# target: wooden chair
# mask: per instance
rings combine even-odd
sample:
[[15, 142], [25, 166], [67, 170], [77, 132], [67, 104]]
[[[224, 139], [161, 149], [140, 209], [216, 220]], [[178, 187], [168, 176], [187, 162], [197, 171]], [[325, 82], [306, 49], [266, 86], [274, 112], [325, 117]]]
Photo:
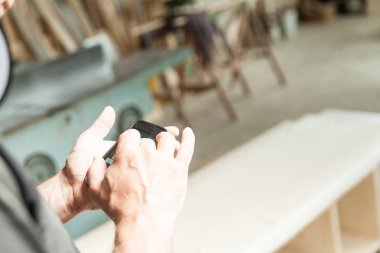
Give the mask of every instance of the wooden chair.
[[[175, 69], [178, 75], [179, 82], [175, 85], [172, 85], [167, 75], [163, 74], [160, 78], [163, 88], [163, 92], [159, 94], [155, 94], [156, 98], [172, 103], [176, 112], [177, 117], [186, 125], [190, 125], [190, 121], [185, 111], [183, 103], [186, 96], [190, 94], [195, 94], [202, 93], [206, 91], [215, 91], [228, 117], [232, 121], [237, 120], [237, 115], [229, 99], [220, 82], [215, 66], [214, 62], [209, 62], [203, 65], [199, 55], [195, 53], [192, 58], [191, 63], [191, 68], [195, 70], [197, 78], [191, 77], [186, 72], [186, 64], [182, 64]], [[169, 48], [172, 49], [184, 46], [195, 48], [192, 38], [186, 31], [185, 26], [187, 23], [186, 16], [179, 16], [177, 20], [183, 20], [178, 22], [173, 31], [167, 31], [161, 27], [150, 34], [154, 36], [162, 39], [163, 35], [171, 38], [169, 43], [164, 43], [165, 48]], [[157, 44], [149, 46], [153, 47], [157, 47]], [[157, 31], [162, 28], [162, 31]], [[177, 18], [173, 21], [176, 22]]]
[[[270, 38], [264, 28], [263, 24], [254, 9], [245, 1], [241, 1], [239, 5], [233, 6], [232, 12], [223, 29], [214, 21], [214, 27], [221, 39], [228, 57], [226, 61], [222, 64], [225, 66], [231, 66], [232, 70], [232, 78], [231, 83], [241, 83], [245, 94], [250, 94], [248, 85], [241, 72], [241, 66], [247, 61], [249, 61], [258, 57], [263, 57], [268, 60], [274, 73], [277, 78], [280, 85], [283, 86], [286, 84], [286, 78], [272, 51]], [[235, 44], [232, 45], [228, 39], [226, 34], [235, 28], [232, 25], [238, 23], [238, 35]], [[223, 11], [228, 11], [232, 9], [227, 9]]]
[[[231, 76], [230, 83], [232, 85], [240, 84], [243, 94], [248, 96], [252, 93], [249, 84], [242, 71], [242, 65], [251, 60], [260, 57], [268, 60], [274, 73], [278, 80], [280, 86], [286, 86], [286, 78], [272, 51], [270, 38], [264, 28], [263, 24], [254, 9], [250, 7], [245, 0], [218, 5], [215, 7], [199, 9], [195, 8], [190, 11], [203, 11], [212, 16], [221, 14], [232, 10], [232, 14], [226, 25], [226, 29], [222, 29], [212, 17], [210, 19], [215, 32], [215, 43], [221, 43], [221, 52], [216, 52], [225, 55], [225, 58], [221, 60], [217, 57], [211, 62], [205, 65], [201, 64], [196, 54], [193, 60], [193, 66], [197, 71], [201, 72], [201, 78], [194, 80], [190, 80], [186, 74], [183, 66], [177, 69], [180, 76], [179, 90], [168, 92], [174, 93], [171, 97], [175, 102], [177, 115], [185, 124], [189, 124], [189, 120], [186, 115], [182, 104], [183, 98], [190, 93], [200, 93], [211, 90], [216, 91], [223, 106], [229, 117], [232, 121], [237, 119], [233, 106], [220, 83], [220, 76], [226, 74]], [[226, 34], [229, 30], [232, 23], [237, 21], [239, 23], [238, 28], [238, 44], [232, 45], [229, 41]], [[194, 47], [192, 42], [187, 35], [184, 44]], [[247, 41], [247, 45], [244, 45], [243, 41]], [[185, 12], [189, 12], [188, 8]], [[246, 40], [247, 33], [249, 35]]]

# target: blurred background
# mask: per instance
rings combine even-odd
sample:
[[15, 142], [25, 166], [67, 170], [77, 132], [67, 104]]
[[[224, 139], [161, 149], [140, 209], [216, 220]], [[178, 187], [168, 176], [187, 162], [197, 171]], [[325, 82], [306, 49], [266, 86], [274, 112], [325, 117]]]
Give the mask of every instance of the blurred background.
[[[304, 115], [330, 108], [380, 112], [380, 0], [232, 0], [228, 1], [156, 0], [16, 0], [16, 5], [0, 22], [8, 41], [12, 58], [12, 85], [0, 110], [1, 141], [35, 177], [37, 181], [43, 181], [63, 167], [67, 155], [80, 133], [87, 128], [105, 106], [112, 105], [117, 113], [117, 122], [109, 138], [114, 139], [139, 118], [162, 125], [192, 126], [197, 136], [197, 144], [191, 172], [198, 170], [281, 122], [299, 118]], [[103, 214], [91, 213], [80, 216], [67, 227], [74, 239], [107, 220]]]

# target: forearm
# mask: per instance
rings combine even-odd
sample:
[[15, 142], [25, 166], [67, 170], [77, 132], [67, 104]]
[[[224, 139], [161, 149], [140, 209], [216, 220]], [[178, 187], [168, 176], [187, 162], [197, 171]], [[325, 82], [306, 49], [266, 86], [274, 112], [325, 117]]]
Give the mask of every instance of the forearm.
[[115, 248], [113, 253], [131, 253], [135, 252], [144, 253], [167, 253], [171, 252], [174, 222], [170, 221], [158, 221], [158, 219], [149, 218], [146, 216], [141, 216], [138, 218], [131, 219], [125, 222], [121, 222], [116, 225]]
[[72, 188], [68, 186], [68, 183], [63, 175], [62, 171], [61, 171], [53, 177], [38, 186], [38, 191], [47, 202], [64, 224], [71, 219], [79, 213], [79, 207], [75, 204], [73, 192]]

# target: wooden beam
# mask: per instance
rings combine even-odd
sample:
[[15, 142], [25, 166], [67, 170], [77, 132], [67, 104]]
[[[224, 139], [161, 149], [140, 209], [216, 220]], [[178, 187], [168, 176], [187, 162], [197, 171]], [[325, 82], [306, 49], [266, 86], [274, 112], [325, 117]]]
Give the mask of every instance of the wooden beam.
[[57, 53], [49, 43], [48, 41], [44, 39], [44, 35], [39, 25], [35, 21], [30, 14], [29, 9], [28, 3], [24, 0], [19, 0], [10, 12], [20, 32], [21, 37], [25, 42], [30, 49], [32, 53], [36, 58], [38, 60], [45, 61], [56, 57]]
[[342, 240], [339, 225], [339, 219], [337, 209], [335, 205], [331, 208], [325, 212], [308, 226], [300, 233], [287, 245], [282, 249], [276, 253], [298, 252], [319, 253], [343, 253]]
[[62, 9], [55, 0], [54, 1], [50, 1], [52, 10], [55, 11], [52, 13], [54, 13], [62, 24], [67, 30], [69, 34], [70, 34], [77, 45], [80, 45], [82, 40], [82, 37], [73, 26], [73, 24], [68, 21], [68, 17], [66, 17]]
[[1, 22], [3, 28], [9, 42], [9, 44], [11, 51], [12, 59], [16, 61], [25, 62], [31, 61], [35, 60], [35, 59], [29, 50], [26, 46], [24, 42], [20, 37], [19, 31], [18, 30], [9, 12], [2, 17]]
[[55, 15], [54, 17], [54, 10], [52, 6], [51, 5], [50, 1], [42, 0], [33, 0], [33, 2], [41, 15], [46, 21], [47, 24], [50, 28], [52, 32], [62, 45], [65, 51], [71, 53], [72, 53], [78, 50], [78, 46], [77, 44], [70, 33], [69, 33], [65, 27]]
[[81, 2], [77, 0], [66, 0], [66, 1], [68, 5], [73, 11], [73, 12], [76, 17], [82, 31], [86, 38], [87, 37], [94, 35], [95, 31], [94, 27], [93, 26], [90, 21], [89, 17], [84, 8], [82, 2]]
[[207, 3], [200, 3], [195, 5], [182, 7], [181, 10], [184, 13], [205, 12], [210, 15], [211, 15], [232, 10], [237, 8], [249, 2], [246, 0], [236, 0], [232, 1], [228, 0], [229, 1], [218, 1]]
[[94, 0], [82, 0], [82, 5], [83, 3], [84, 7], [88, 12], [89, 18], [92, 24], [96, 29], [100, 29], [103, 25], [102, 19], [101, 19], [99, 10], [96, 3], [94, 3]]
[[121, 54], [126, 54], [129, 48], [128, 45], [128, 36], [119, 14], [113, 2], [111, 1], [98, 0], [94, 0], [94, 4], [96, 4], [98, 8], [99, 13], [104, 24], [106, 28], [116, 43]]
[[379, 187], [379, 180], [378, 175], [371, 174], [339, 201], [338, 208], [339, 206], [339, 213], [341, 221], [342, 230], [364, 236], [376, 239], [380, 239], [380, 215], [379, 204], [380, 200]]

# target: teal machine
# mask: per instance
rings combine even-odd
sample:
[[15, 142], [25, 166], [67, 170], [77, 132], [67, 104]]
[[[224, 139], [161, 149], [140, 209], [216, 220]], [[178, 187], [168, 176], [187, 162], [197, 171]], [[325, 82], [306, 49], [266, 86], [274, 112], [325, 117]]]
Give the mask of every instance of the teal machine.
[[[152, 99], [147, 84], [149, 78], [160, 73], [167, 68], [185, 61], [190, 57], [191, 51], [185, 48], [174, 51], [148, 50], [136, 53], [125, 59], [112, 63], [108, 61], [102, 46], [98, 45], [47, 63], [26, 68], [17, 71], [13, 75], [10, 87], [0, 107], [0, 126], [1, 142], [16, 159], [21, 164], [34, 175], [38, 182], [46, 180], [64, 166], [66, 157], [73, 146], [76, 139], [84, 130], [88, 128], [105, 106], [113, 106], [117, 114], [118, 120], [108, 138], [116, 140], [118, 135], [138, 119], [142, 118], [152, 110]], [[102, 211], [90, 211], [80, 215], [65, 225], [73, 238], [77, 238], [108, 220]], [[1, 87], [6, 87], [10, 70], [9, 55], [5, 38], [0, 29], [0, 67], [1, 74], [0, 92], [4, 92]]]

